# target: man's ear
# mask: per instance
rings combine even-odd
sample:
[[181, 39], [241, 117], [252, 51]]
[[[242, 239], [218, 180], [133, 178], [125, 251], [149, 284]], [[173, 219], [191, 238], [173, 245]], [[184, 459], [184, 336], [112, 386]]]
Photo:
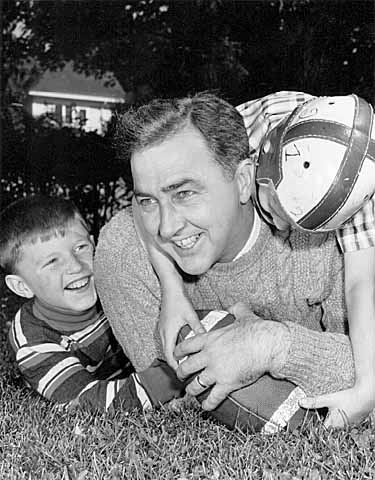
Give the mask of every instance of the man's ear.
[[253, 191], [254, 178], [255, 172], [255, 164], [248, 158], [242, 161], [241, 161], [236, 170], [236, 179], [238, 184], [240, 197], [240, 202], [245, 205], [249, 200]]
[[11, 291], [20, 296], [27, 298], [31, 298], [35, 295], [34, 294], [23, 279], [18, 275], [15, 274], [5, 275], [5, 282], [7, 286]]
[[89, 235], [90, 240], [95, 250], [95, 240], [93, 235]]

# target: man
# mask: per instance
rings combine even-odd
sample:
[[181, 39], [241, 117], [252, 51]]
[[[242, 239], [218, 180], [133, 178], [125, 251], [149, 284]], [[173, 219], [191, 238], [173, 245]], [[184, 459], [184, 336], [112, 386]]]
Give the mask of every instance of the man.
[[[213, 95], [199, 94], [191, 98], [171, 101], [156, 101], [124, 116], [117, 132], [117, 146], [124, 159], [129, 151], [135, 198], [144, 228], [162, 250], [173, 259], [183, 274], [185, 289], [195, 309], [232, 309], [240, 321], [224, 329], [203, 334], [187, 340], [176, 347], [175, 353], [179, 358], [190, 355], [179, 367], [178, 374], [183, 378], [198, 371], [201, 384], [213, 387], [202, 407], [208, 410], [215, 408], [230, 392], [249, 384], [267, 372], [277, 378], [286, 378], [302, 388], [309, 396], [349, 388], [354, 382], [353, 358], [348, 336], [344, 294], [343, 257], [339, 252], [334, 233], [310, 235], [295, 231], [288, 235], [282, 234], [271, 228], [258, 215], [251, 198], [254, 193], [254, 166], [249, 160], [248, 139], [242, 118], [235, 108]], [[161, 296], [159, 283], [135, 229], [131, 209], [126, 209], [115, 216], [101, 232], [96, 255], [97, 286], [102, 303], [115, 334], [137, 370], [146, 368], [155, 357], [162, 354], [157, 328]], [[193, 381], [188, 388], [189, 393], [196, 395], [202, 392], [202, 385]], [[237, 302], [244, 302], [249, 309], [238, 308]]]

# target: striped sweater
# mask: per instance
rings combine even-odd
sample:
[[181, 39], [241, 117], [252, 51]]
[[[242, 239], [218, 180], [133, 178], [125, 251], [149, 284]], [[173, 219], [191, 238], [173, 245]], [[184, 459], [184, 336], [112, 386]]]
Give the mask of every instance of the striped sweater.
[[95, 307], [81, 314], [70, 314], [51, 309], [33, 299], [22, 306], [13, 320], [9, 334], [9, 342], [21, 374], [28, 386], [47, 399], [64, 406], [79, 406], [93, 410], [104, 410], [113, 409], [132, 410], [136, 408], [147, 408], [179, 395], [182, 385], [174, 385], [168, 390], [162, 382], [170, 383], [168, 367], [157, 363], [145, 372], [135, 374], [132, 367], [115, 338], [104, 314]]

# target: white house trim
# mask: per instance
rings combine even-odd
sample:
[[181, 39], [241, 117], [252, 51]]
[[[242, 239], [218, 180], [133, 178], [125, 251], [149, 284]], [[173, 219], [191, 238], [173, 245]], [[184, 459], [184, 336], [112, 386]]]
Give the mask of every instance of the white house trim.
[[30, 90], [29, 95], [45, 97], [66, 99], [73, 100], [90, 101], [106, 103], [123, 103], [126, 101], [122, 98], [106, 97], [102, 96], [90, 95], [85, 95], [70, 93], [52, 92], [46, 91]]

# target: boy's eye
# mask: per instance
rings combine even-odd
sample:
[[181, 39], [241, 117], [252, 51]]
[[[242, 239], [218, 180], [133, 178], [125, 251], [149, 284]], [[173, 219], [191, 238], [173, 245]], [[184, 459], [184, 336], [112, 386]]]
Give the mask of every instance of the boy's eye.
[[58, 261], [57, 257], [54, 257], [50, 259], [43, 265], [46, 267], [52, 265], [53, 265]]
[[85, 244], [81, 244], [76, 247], [76, 250], [79, 251], [83, 251], [89, 248], [91, 245], [87, 243], [83, 243]]

